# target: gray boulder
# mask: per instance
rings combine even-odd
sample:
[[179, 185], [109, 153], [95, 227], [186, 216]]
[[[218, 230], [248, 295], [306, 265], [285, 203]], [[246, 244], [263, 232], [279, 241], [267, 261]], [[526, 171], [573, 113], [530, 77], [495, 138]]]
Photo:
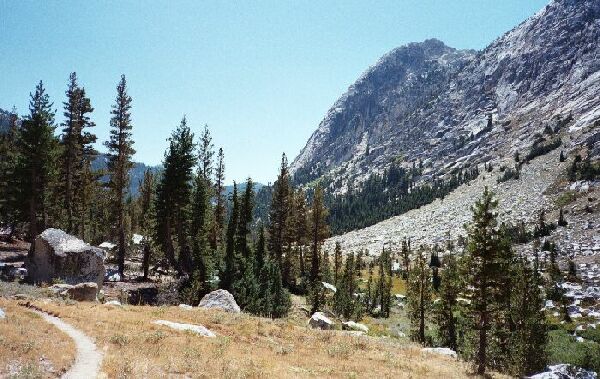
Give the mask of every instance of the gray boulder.
[[227, 312], [238, 313], [241, 311], [232, 294], [227, 291], [228, 290], [219, 289], [214, 291], [213, 291], [203, 297], [198, 306], [199, 307], [204, 308], [219, 309]]
[[335, 322], [329, 319], [324, 313], [320, 312], [315, 312], [311, 317], [308, 322], [308, 323], [310, 327], [316, 329], [329, 330], [334, 329], [335, 323]]
[[348, 321], [346, 322], [342, 322], [342, 329], [344, 330], [359, 331], [364, 333], [368, 333], [369, 329], [366, 325], [352, 321]]
[[37, 236], [30, 250], [25, 264], [27, 269], [29, 280], [35, 283], [49, 283], [56, 279], [61, 280], [66, 283], [75, 285], [81, 283], [96, 282], [98, 291], [102, 286], [105, 272], [104, 261], [104, 250], [94, 247], [75, 237], [70, 235], [59, 229], [47, 229]]
[[5, 313], [1, 308], [0, 310], [0, 319], [5, 319], [6, 317]]

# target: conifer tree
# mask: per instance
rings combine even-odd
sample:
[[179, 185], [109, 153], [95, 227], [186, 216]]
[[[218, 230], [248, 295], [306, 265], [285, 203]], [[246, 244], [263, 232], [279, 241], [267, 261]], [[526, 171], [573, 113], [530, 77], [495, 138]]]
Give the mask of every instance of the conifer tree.
[[559, 212], [558, 225], [559, 226], [564, 227], [568, 225], [567, 221], [565, 220], [564, 215], [563, 208], [560, 208]]
[[264, 227], [261, 225], [259, 229], [258, 238], [257, 245], [256, 243], [255, 260], [254, 264], [255, 266], [255, 273], [257, 277], [260, 277], [260, 274], [267, 258], [265, 234]]
[[[193, 169], [196, 163], [194, 136], [187, 124], [187, 120], [184, 116], [178, 127], [173, 131], [169, 140], [169, 146], [162, 161], [164, 169], [156, 190], [155, 206], [156, 210], [156, 239], [162, 249], [169, 264], [176, 269], [179, 275], [191, 272], [192, 261], [189, 242], [190, 231], [189, 222], [190, 221], [193, 173]], [[179, 252], [176, 256], [176, 246]]]
[[311, 267], [309, 279], [312, 295], [310, 296], [312, 300], [312, 313], [316, 312], [323, 304], [323, 300], [321, 280], [321, 270], [320, 253], [322, 245], [325, 239], [329, 234], [329, 230], [326, 221], [328, 211], [324, 203], [323, 189], [318, 184], [314, 194], [310, 217], [311, 260]]
[[78, 86], [76, 72], [70, 74], [68, 88], [66, 92], [67, 100], [64, 104], [64, 112], [65, 122], [61, 125], [63, 126], [61, 142], [62, 147], [61, 162], [61, 184], [59, 188], [62, 194], [64, 207], [66, 214], [66, 228], [69, 233], [76, 233], [83, 237], [87, 213], [87, 205], [90, 200], [84, 196], [89, 195], [91, 183], [95, 178], [91, 173], [91, 161], [96, 153], [92, 146], [97, 136], [85, 130], [96, 125], [90, 119], [89, 115], [93, 110], [90, 99], [86, 97], [85, 90]]
[[225, 222], [225, 213], [226, 201], [224, 193], [225, 189], [224, 183], [225, 179], [225, 166], [223, 149], [219, 148], [217, 156], [217, 163], [215, 171], [214, 187], [215, 196], [214, 219], [212, 226], [211, 241], [211, 246], [214, 251], [216, 251], [220, 248], [222, 241]]
[[547, 326], [543, 308], [543, 298], [539, 289], [542, 283], [536, 255], [533, 269], [528, 265], [523, 258], [518, 259], [515, 269], [515, 285], [513, 289], [514, 316], [516, 327], [511, 340], [512, 363], [511, 368], [512, 373], [520, 377], [542, 371], [547, 363], [546, 349], [547, 337]]
[[307, 244], [308, 230], [306, 196], [303, 190], [299, 189], [293, 193], [293, 212], [291, 213], [292, 221], [291, 219], [292, 227], [292, 239], [295, 246], [295, 252], [299, 273], [302, 278], [306, 278], [307, 257], [305, 257], [305, 248]]
[[213, 170], [213, 166], [214, 146], [212, 142], [212, 137], [209, 130], [208, 125], [205, 125], [203, 132], [201, 136], [199, 147], [200, 174], [203, 176], [204, 180], [210, 183], [212, 179]]
[[342, 252], [341, 245], [340, 243], [336, 241], [334, 253], [334, 283], [337, 287], [341, 274], [342, 266]]
[[131, 106], [132, 98], [128, 95], [125, 76], [123, 74], [117, 86], [117, 94], [115, 103], [112, 107], [110, 124], [111, 128], [109, 141], [104, 143], [108, 149], [108, 168], [110, 175], [109, 186], [112, 192], [112, 197], [118, 240], [118, 249], [117, 256], [119, 273], [123, 276], [126, 244], [125, 217], [125, 201], [128, 194], [129, 178], [129, 171], [133, 166], [131, 159], [135, 151], [133, 148], [131, 116]]
[[239, 201], [237, 187], [237, 185], [234, 181], [233, 190], [231, 197], [231, 201], [232, 205], [226, 232], [226, 246], [223, 270], [220, 275], [220, 288], [228, 290], [232, 290], [233, 285], [238, 271], [235, 247], [235, 239], [237, 232], [237, 228], [239, 221]]
[[410, 240], [403, 239], [401, 253], [404, 267], [404, 271], [403, 275], [404, 279], [407, 279], [409, 275], [410, 271], [410, 256], [411, 252], [410, 245]]
[[209, 281], [212, 271], [212, 265], [209, 239], [210, 227], [209, 222], [211, 212], [209, 194], [210, 183], [205, 178], [202, 171], [202, 167], [199, 167], [194, 182], [192, 209], [191, 231], [192, 235], [192, 251], [193, 263], [192, 276], [194, 283], [194, 287], [198, 293], [198, 299], [210, 290]]
[[23, 121], [18, 135], [17, 146], [19, 155], [17, 172], [19, 176], [19, 202], [23, 207], [23, 214], [28, 215], [27, 219], [29, 223], [29, 239], [32, 240], [42, 230], [46, 228], [49, 216], [49, 210], [52, 187], [55, 181], [57, 172], [57, 160], [59, 153], [58, 139], [54, 135], [55, 128], [54, 119], [55, 113], [52, 109], [52, 105], [41, 80], [32, 95], [30, 94], [29, 114]]
[[407, 291], [408, 305], [408, 312], [411, 325], [411, 338], [415, 341], [421, 343], [425, 343], [425, 325], [426, 315], [431, 305], [431, 271], [427, 263], [424, 251], [420, 250], [417, 254], [412, 265], [408, 279]]
[[141, 231], [144, 237], [142, 242], [143, 246], [143, 255], [142, 264], [143, 278], [144, 280], [148, 279], [149, 273], [149, 268], [151, 256], [151, 240], [150, 236], [153, 232], [154, 228], [154, 206], [153, 208], [155, 185], [155, 179], [154, 175], [150, 169], [146, 169], [143, 179], [140, 184], [140, 195], [138, 199], [140, 203], [140, 208], [141, 212], [140, 217], [140, 221]]
[[[290, 201], [291, 189], [287, 158], [283, 153], [278, 177], [273, 187], [273, 192], [270, 211], [269, 212], [269, 236], [268, 245], [269, 251], [276, 260], [283, 272], [287, 270], [282, 267], [283, 261], [283, 256], [289, 247], [290, 239], [290, 222], [289, 218], [290, 212]], [[287, 287], [290, 283], [290, 278], [283, 277], [283, 282]]]
[[331, 276], [331, 270], [330, 266], [331, 266], [329, 255], [329, 251], [326, 249], [324, 249], [321, 262], [322, 262], [321, 267], [321, 276], [323, 281], [328, 283], [332, 283]]
[[470, 272], [469, 283], [472, 289], [472, 300], [469, 308], [469, 315], [471, 319], [471, 328], [476, 331], [475, 340], [475, 352], [474, 361], [477, 367], [477, 373], [482, 376], [491, 363], [489, 359], [490, 331], [494, 326], [494, 321], [499, 318], [500, 305], [506, 302], [502, 299], [506, 292], [506, 276], [510, 274], [506, 267], [507, 258], [510, 248], [506, 246], [506, 240], [497, 226], [497, 201], [491, 192], [486, 187], [482, 196], [473, 207], [473, 219], [468, 228], [468, 242], [466, 251], [468, 272]]
[[17, 171], [18, 155], [18, 116], [14, 107], [9, 118], [9, 128], [4, 134], [0, 134], [0, 224], [9, 228], [9, 236], [11, 238], [16, 228], [16, 224], [20, 217], [19, 215], [18, 192], [19, 188]]
[[439, 302], [436, 309], [436, 318], [438, 326], [441, 345], [456, 351], [458, 350], [457, 333], [457, 320], [455, 314], [457, 310], [457, 298], [463, 286], [456, 257], [453, 255], [449, 255], [444, 258], [444, 266], [441, 274], [440, 281]]
[[347, 319], [353, 318], [360, 319], [362, 312], [362, 305], [360, 300], [356, 299], [354, 295], [358, 287], [355, 268], [356, 263], [354, 253], [347, 254], [343, 273], [340, 279], [340, 283], [334, 296], [334, 309], [335, 313], [344, 318]]

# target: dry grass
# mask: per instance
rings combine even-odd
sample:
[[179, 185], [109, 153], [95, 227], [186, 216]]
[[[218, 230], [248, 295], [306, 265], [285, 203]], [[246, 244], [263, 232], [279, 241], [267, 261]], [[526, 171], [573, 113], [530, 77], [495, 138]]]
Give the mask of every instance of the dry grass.
[[[340, 332], [311, 330], [298, 326], [287, 320], [272, 320], [254, 317], [244, 314], [229, 314], [221, 312], [196, 309], [188, 311], [175, 307], [126, 306], [119, 308], [89, 303], [70, 305], [39, 301], [35, 304], [46, 310], [59, 313], [61, 318], [79, 328], [92, 337], [105, 353], [102, 370], [109, 378], [142, 377], [220, 377], [224, 378], [293, 377], [398, 377], [457, 378], [466, 376], [467, 368], [465, 364], [443, 357], [422, 355], [419, 347], [387, 338], [355, 337]], [[217, 338], [207, 338], [151, 324], [158, 319], [187, 323], [202, 324], [217, 334]]]
[[6, 312], [6, 318], [0, 321], [0, 377], [31, 378], [51, 378], [59, 376], [73, 363], [75, 355], [75, 346], [72, 340], [64, 333], [46, 322], [38, 315], [23, 307], [18, 306], [16, 302], [0, 298], [0, 307]]

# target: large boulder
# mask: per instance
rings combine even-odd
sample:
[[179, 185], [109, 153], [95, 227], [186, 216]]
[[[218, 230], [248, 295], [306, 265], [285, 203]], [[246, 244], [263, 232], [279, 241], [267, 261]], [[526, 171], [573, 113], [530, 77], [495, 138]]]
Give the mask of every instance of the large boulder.
[[334, 329], [335, 325], [335, 322], [329, 319], [324, 313], [320, 312], [315, 312], [311, 317], [308, 322], [309, 326], [312, 328], [316, 329], [329, 330]]
[[448, 356], [448, 357], [457, 358], [457, 352], [449, 348], [443, 347], [437, 347], [435, 348], [422, 348], [422, 352], [426, 353], [430, 353]]
[[219, 309], [225, 311], [234, 313], [238, 313], [241, 311], [232, 294], [227, 291], [228, 290], [219, 289], [209, 293], [202, 298], [198, 306], [202, 308], [208, 308]]
[[104, 250], [94, 247], [75, 237], [70, 235], [59, 229], [47, 229], [37, 237], [32, 245], [25, 263], [29, 279], [35, 283], [50, 283], [54, 280], [59, 280], [68, 284], [74, 284], [93, 282], [97, 284], [97, 290], [101, 289], [103, 283], [105, 271], [104, 262]]

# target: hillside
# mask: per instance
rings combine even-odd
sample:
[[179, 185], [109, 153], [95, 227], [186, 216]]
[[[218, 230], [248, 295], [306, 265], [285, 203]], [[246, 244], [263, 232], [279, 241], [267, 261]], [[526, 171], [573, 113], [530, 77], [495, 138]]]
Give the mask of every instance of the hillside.
[[[382, 173], [393, 165], [406, 170], [417, 167], [408, 180], [417, 188], [465, 170], [481, 168], [486, 161], [496, 166], [509, 160], [518, 152], [523, 156], [534, 149], [553, 143], [558, 137], [544, 132], [550, 129], [562, 138], [562, 148], [567, 153], [582, 150], [591, 139], [590, 152], [597, 159], [599, 150], [594, 144], [598, 139], [600, 112], [600, 69], [597, 58], [600, 53], [600, 2], [596, 0], [554, 0], [539, 12], [480, 51], [456, 50], [437, 40], [409, 44], [391, 51], [365, 72], [331, 108], [291, 166], [296, 182], [302, 185], [311, 185], [320, 180], [342, 202], [347, 191], [358, 193], [368, 178]], [[343, 215], [352, 218], [365, 217], [356, 212]], [[389, 198], [385, 202], [394, 203], [403, 199]]]
[[[220, 311], [176, 307], [114, 306], [103, 304], [51, 301], [46, 299], [35, 301], [35, 307], [59, 316], [62, 320], [81, 330], [93, 339], [104, 356], [99, 377], [121, 377], [125, 374], [132, 377], [277, 377], [281, 378], [316, 377], [467, 377], [469, 369], [467, 364], [440, 355], [422, 352], [420, 347], [404, 340], [353, 335], [347, 332], [311, 330], [302, 322], [291, 319], [274, 320], [242, 314], [232, 314]], [[203, 325], [216, 334], [216, 338], [207, 338], [190, 332], [178, 331], [152, 323], [158, 319]], [[0, 298], [0, 304], [7, 310], [8, 319], [0, 322], [0, 328], [29, 317], [42, 322], [26, 308], [17, 306], [17, 302]], [[58, 367], [64, 367], [64, 363], [51, 355]], [[58, 333], [50, 326], [45, 326], [51, 335]], [[27, 341], [15, 340], [12, 344], [19, 346]], [[42, 355], [37, 349], [28, 356]], [[35, 373], [40, 374], [41, 369], [35, 367]], [[51, 373], [46, 372], [45, 376], [52, 377]]]

